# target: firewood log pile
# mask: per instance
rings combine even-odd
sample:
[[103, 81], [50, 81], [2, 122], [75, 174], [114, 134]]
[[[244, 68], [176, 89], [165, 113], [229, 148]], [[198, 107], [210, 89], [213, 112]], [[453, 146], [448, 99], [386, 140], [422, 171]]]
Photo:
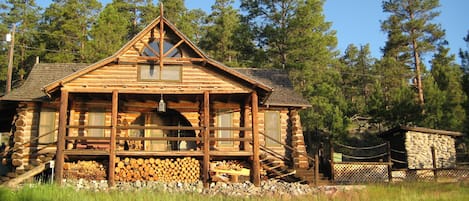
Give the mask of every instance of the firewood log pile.
[[105, 180], [106, 178], [106, 167], [102, 164], [98, 162], [94, 161], [79, 161], [77, 162], [68, 162], [64, 163], [64, 178], [67, 179], [76, 179], [97, 180]]
[[218, 161], [212, 162], [210, 167], [213, 169], [222, 170], [234, 170], [238, 171], [242, 169], [244, 167], [239, 161], [231, 160], [229, 161]]
[[116, 158], [115, 177], [115, 181], [133, 182], [138, 180], [170, 182], [179, 182], [192, 183], [198, 181], [200, 177], [200, 162], [194, 158], [189, 157], [181, 158], [169, 158], [165, 159], [145, 158], [127, 158]]

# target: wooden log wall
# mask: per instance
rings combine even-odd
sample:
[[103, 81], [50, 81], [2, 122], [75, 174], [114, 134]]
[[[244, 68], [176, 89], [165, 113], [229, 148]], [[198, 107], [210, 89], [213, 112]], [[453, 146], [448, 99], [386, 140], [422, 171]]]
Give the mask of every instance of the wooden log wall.
[[[119, 90], [120, 93], [133, 93], [137, 92], [141, 93], [186, 94], [201, 94], [205, 91], [216, 91], [216, 93], [245, 93], [249, 92], [246, 88], [225, 77], [216, 74], [208, 70], [204, 67], [190, 64], [186, 64], [182, 65], [182, 76], [185, 82], [169, 82], [147, 81], [138, 81], [138, 64], [110, 64], [89, 73], [70, 82], [65, 84], [64, 89], [72, 91], [80, 91], [101, 92], [110, 93], [112, 89]], [[119, 75], [119, 80], [117, 83], [115, 77]]]
[[115, 171], [115, 181], [133, 182], [139, 180], [169, 182], [179, 182], [192, 183], [197, 182], [200, 178], [201, 167], [199, 161], [194, 158], [189, 157], [179, 158], [168, 158], [164, 159], [154, 158], [132, 158], [127, 157], [123, 158], [116, 158]]
[[304, 169], [309, 168], [309, 164], [308, 159], [305, 155], [307, 154], [304, 138], [302, 127], [300, 119], [300, 116], [297, 110], [290, 110], [288, 115], [291, 123], [291, 142], [292, 140], [291, 145], [295, 148], [297, 153], [293, 153], [294, 166], [295, 168], [299, 168]]
[[[287, 110], [278, 110], [280, 115], [280, 126], [281, 130], [280, 135], [280, 142], [282, 142], [288, 145], [292, 145], [288, 142], [288, 135], [289, 129], [288, 131], [289, 126], [288, 124], [289, 119]], [[291, 157], [290, 156], [289, 153], [290, 151], [288, 150], [283, 146], [279, 144], [275, 146], [267, 146], [268, 148], [278, 154], [287, 158]], [[259, 126], [259, 130], [260, 132], [265, 134], [264, 113], [267, 109], [266, 108], [262, 108], [259, 112], [258, 116]], [[271, 156], [270, 154], [266, 154], [269, 159], [274, 162], [280, 165], [285, 165], [285, 161], [282, 160], [276, 157]], [[266, 140], [267, 140], [263, 135], [259, 135], [259, 140], [260, 145], [265, 146], [266, 146]]]

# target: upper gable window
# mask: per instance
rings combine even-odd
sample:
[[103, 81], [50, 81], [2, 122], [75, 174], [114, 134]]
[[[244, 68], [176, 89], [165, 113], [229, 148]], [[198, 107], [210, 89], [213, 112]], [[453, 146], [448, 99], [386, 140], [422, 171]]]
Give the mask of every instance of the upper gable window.
[[[163, 44], [163, 54], [167, 56], [164, 57], [175, 58], [181, 58], [182, 56], [181, 52], [179, 48], [174, 48], [175, 45], [165, 40]], [[143, 50], [142, 55], [142, 56], [146, 56], [153, 57], [159, 56], [160, 50], [160, 42], [156, 40], [151, 42], [149, 42], [147, 47]]]
[[161, 69], [159, 65], [151, 64], [152, 63], [148, 64], [139, 64], [138, 67], [139, 74], [138, 75], [138, 79], [141, 81], [181, 81], [182, 79], [182, 67], [179, 65], [164, 65]]

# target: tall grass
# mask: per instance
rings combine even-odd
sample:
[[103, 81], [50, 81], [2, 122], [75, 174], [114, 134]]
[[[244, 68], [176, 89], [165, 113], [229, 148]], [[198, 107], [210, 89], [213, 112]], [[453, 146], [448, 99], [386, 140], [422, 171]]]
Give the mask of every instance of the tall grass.
[[232, 201], [237, 200], [254, 201], [267, 200], [271, 201], [282, 200], [328, 201], [332, 200], [341, 201], [355, 201], [357, 200], [370, 201], [380, 200], [385, 201], [417, 201], [421, 200], [430, 201], [460, 201], [465, 201], [469, 200], [469, 184], [457, 183], [450, 184], [434, 183], [401, 183], [395, 184], [368, 185], [365, 189], [343, 191], [339, 191], [333, 194], [317, 193], [300, 197], [281, 196], [275, 197], [230, 197], [219, 195], [213, 196], [194, 193], [169, 193], [158, 191], [143, 190], [133, 191], [120, 191], [98, 192], [82, 190], [78, 191], [72, 188], [61, 187], [51, 184], [35, 184], [27, 185], [17, 190], [13, 190], [0, 187], [0, 201], [117, 201], [150, 201], [154, 200], [175, 201], [206, 201]]

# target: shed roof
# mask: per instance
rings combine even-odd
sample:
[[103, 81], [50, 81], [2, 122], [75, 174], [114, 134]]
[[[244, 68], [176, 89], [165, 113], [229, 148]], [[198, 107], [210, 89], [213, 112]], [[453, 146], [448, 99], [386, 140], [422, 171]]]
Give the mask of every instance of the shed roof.
[[464, 135], [460, 132], [451, 131], [434, 129], [421, 127], [413, 127], [403, 126], [399, 126], [379, 134], [379, 137], [386, 138], [391, 138], [397, 134], [408, 131], [420, 132], [422, 133], [440, 135], [444, 135], [456, 137], [458, 137]]

